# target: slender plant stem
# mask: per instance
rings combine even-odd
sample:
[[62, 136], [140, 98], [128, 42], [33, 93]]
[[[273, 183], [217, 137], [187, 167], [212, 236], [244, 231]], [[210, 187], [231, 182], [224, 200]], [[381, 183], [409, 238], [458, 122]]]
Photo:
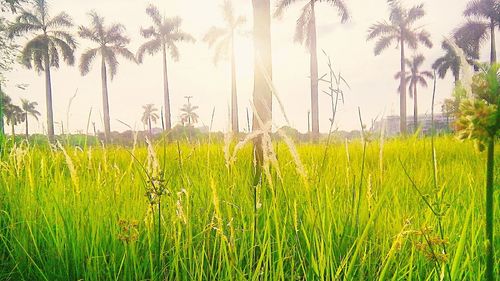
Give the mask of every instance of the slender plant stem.
[[494, 182], [494, 159], [495, 137], [491, 137], [488, 145], [487, 158], [486, 200], [486, 236], [487, 244], [486, 253], [487, 257], [486, 266], [486, 280], [491, 281], [495, 280], [494, 271], [495, 258], [494, 255], [494, 230], [493, 226], [494, 210]]

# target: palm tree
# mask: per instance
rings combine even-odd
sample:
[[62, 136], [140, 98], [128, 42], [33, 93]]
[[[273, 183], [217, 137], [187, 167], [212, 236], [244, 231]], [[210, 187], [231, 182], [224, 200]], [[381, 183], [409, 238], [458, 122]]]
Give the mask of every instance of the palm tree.
[[9, 102], [5, 104], [5, 113], [6, 123], [10, 125], [11, 125], [11, 134], [14, 139], [15, 137], [15, 126], [24, 122], [24, 120], [25, 116], [23, 111], [19, 106], [15, 105], [10, 102]]
[[[272, 90], [270, 84], [272, 80], [272, 63], [271, 40], [271, 27], [270, 0], [252, 0], [253, 10], [253, 18], [254, 26], [253, 30], [254, 40], [254, 89], [253, 96], [254, 112], [252, 128], [255, 132], [262, 129], [259, 120], [264, 124], [272, 121]], [[258, 137], [254, 142], [255, 160], [259, 168], [264, 162], [262, 137]], [[260, 178], [261, 168], [256, 170], [256, 179]], [[258, 183], [255, 181], [254, 186]]]
[[141, 120], [143, 124], [148, 126], [150, 137], [152, 134], [152, 123], [156, 123], [159, 118], [160, 118], [158, 114], [158, 110], [159, 109], [155, 108], [154, 104], [148, 104], [144, 106], [143, 107], [144, 111]]
[[433, 64], [432, 68], [437, 71], [438, 76], [442, 79], [446, 76], [449, 69], [454, 77], [455, 85], [459, 81], [460, 71], [461, 66], [460, 63], [460, 58], [456, 52], [454, 48], [448, 41], [444, 40], [442, 43], [442, 48], [445, 52], [445, 54], [437, 59]]
[[232, 3], [230, 0], [225, 0], [222, 7], [224, 14], [224, 18], [226, 26], [222, 28], [218, 27], [213, 27], [208, 31], [203, 40], [207, 42], [210, 47], [215, 47], [214, 63], [217, 63], [223, 55], [230, 52], [231, 56], [231, 115], [232, 131], [235, 133], [239, 133], [238, 111], [236, 76], [235, 50], [234, 45], [234, 40], [235, 34], [239, 27], [245, 23], [246, 19], [242, 16], [237, 17], [234, 15], [234, 11]]
[[500, 24], [500, 3], [496, 0], [471, 0], [468, 4], [463, 14], [470, 19], [455, 32], [455, 36], [459, 41], [464, 42], [463, 48], [465, 49], [466, 53], [471, 53], [478, 54], [480, 45], [489, 38], [490, 40], [490, 62], [492, 63], [496, 62], [495, 30]]
[[[405, 45], [415, 50], [420, 43], [431, 49], [432, 45], [429, 33], [420, 27], [414, 27], [415, 22], [420, 19], [425, 15], [423, 4], [417, 5], [408, 10], [404, 8], [396, 1], [389, 1], [390, 13], [389, 22], [385, 21], [376, 23], [369, 28], [368, 33], [367, 40], [378, 38], [374, 51], [375, 55], [379, 55], [384, 50], [394, 43], [400, 48], [400, 57], [401, 73], [406, 73], [405, 66]], [[406, 134], [406, 80], [404, 75], [402, 75], [400, 81], [400, 130], [402, 134]]]
[[200, 107], [196, 106], [193, 106], [188, 100], [188, 103], [183, 105], [184, 106], [180, 109], [182, 113], [181, 114], [181, 121], [184, 126], [186, 122], [189, 128], [190, 127], [194, 124], [198, 123], [199, 117], [197, 113], [195, 111]]
[[78, 33], [81, 38], [87, 39], [97, 44], [97, 47], [86, 50], [81, 56], [79, 68], [82, 75], [88, 74], [92, 63], [98, 54], [101, 56], [101, 71], [102, 93], [104, 118], [105, 132], [105, 139], [108, 143], [111, 130], [110, 123], [107, 71], [109, 71], [111, 81], [116, 74], [119, 63], [116, 57], [119, 55], [126, 59], [135, 62], [135, 56], [127, 47], [130, 41], [124, 34], [125, 30], [124, 26], [120, 24], [112, 24], [109, 26], [104, 26], [104, 18], [98, 15], [94, 10], [88, 14], [91, 19], [90, 27], [80, 26]]
[[170, 53], [170, 56], [177, 62], [179, 58], [179, 51], [176, 43], [181, 42], [195, 42], [194, 38], [180, 29], [182, 21], [179, 17], [171, 18], [162, 17], [157, 7], [151, 5], [146, 9], [146, 13], [150, 16], [153, 22], [153, 25], [145, 29], [141, 27], [141, 34], [144, 38], [149, 40], [139, 47], [137, 54], [137, 60], [142, 63], [144, 55], [146, 52], [152, 56], [160, 51], [162, 52], [164, 89], [164, 118], [166, 130], [171, 130], [171, 119], [170, 98], [168, 77], [167, 70], [167, 49]]
[[74, 52], [76, 48], [76, 42], [72, 35], [65, 30], [73, 26], [70, 16], [63, 12], [53, 17], [50, 17], [47, 4], [45, 0], [34, 0], [33, 5], [33, 11], [22, 10], [16, 20], [9, 28], [9, 37], [19, 36], [27, 34], [32, 35], [31, 39], [25, 45], [21, 53], [21, 63], [29, 69], [34, 68], [38, 73], [45, 72], [46, 98], [48, 136], [50, 141], [54, 141], [54, 124], [53, 117], [52, 96], [51, 67], [58, 68], [60, 64], [61, 57], [68, 65], [74, 65]]
[[[310, 55], [310, 71], [311, 93], [312, 134], [313, 140], [317, 141], [319, 134], [318, 80], [317, 43], [316, 18], [315, 11], [316, 3], [325, 2], [333, 6], [337, 9], [339, 15], [342, 23], [347, 22], [350, 16], [344, 0], [307, 0], [306, 5], [302, 8], [302, 12], [297, 22], [295, 36], [295, 41], [304, 44], [309, 49]], [[298, 0], [279, 0], [275, 14], [276, 17], [280, 17], [283, 13], [285, 9]]]
[[[426, 78], [433, 79], [433, 74], [429, 71], [420, 71], [419, 69], [422, 65], [425, 59], [423, 55], [415, 55], [411, 60], [405, 59], [406, 65], [410, 70], [409, 73], [405, 73], [405, 82], [408, 86], [409, 96], [413, 99], [414, 105], [413, 121], [414, 125], [414, 130], [417, 131], [418, 121], [418, 111], [417, 86], [427, 87], [428, 86]], [[395, 78], [400, 80], [402, 75], [399, 71], [395, 76]], [[401, 89], [398, 90], [401, 92]]]
[[34, 118], [38, 121], [38, 117], [42, 114], [36, 110], [36, 106], [38, 106], [38, 102], [29, 102], [31, 101], [25, 99], [21, 99], [21, 107], [23, 111], [24, 115], [25, 125], [26, 125], [25, 130], [26, 137], [28, 140], [29, 134], [29, 126], [28, 117], [30, 116]]

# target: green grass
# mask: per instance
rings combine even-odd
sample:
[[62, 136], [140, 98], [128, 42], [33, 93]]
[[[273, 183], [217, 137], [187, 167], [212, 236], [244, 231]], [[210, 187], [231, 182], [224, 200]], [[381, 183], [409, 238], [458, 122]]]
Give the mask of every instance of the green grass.
[[[258, 207], [255, 215], [251, 146], [247, 146], [240, 151], [234, 164], [226, 166], [223, 144], [179, 145], [155, 145], [167, 192], [161, 199], [161, 224], [158, 225], [157, 209], [152, 209], [145, 192], [151, 186], [142, 167], [147, 167], [147, 147], [139, 147], [134, 150], [120, 147], [78, 149], [66, 147], [67, 157], [61, 149], [53, 150], [40, 146], [3, 151], [0, 161], [0, 280], [336, 280], [439, 280], [441, 276], [455, 280], [479, 280], [484, 278], [485, 263], [484, 248], [484, 209], [485, 155], [476, 152], [471, 143], [461, 143], [449, 137], [436, 138], [437, 164], [437, 189], [434, 185], [430, 139], [399, 139], [386, 141], [381, 154], [380, 143], [374, 142], [367, 144], [363, 170], [363, 145], [357, 142], [333, 144], [327, 151], [325, 165], [321, 165], [326, 148], [321, 145], [297, 145], [307, 176], [302, 176], [285, 143], [274, 143], [280, 170], [273, 167], [270, 179], [264, 179], [258, 189]], [[497, 258], [500, 253], [499, 231], [497, 227], [494, 242]], [[401, 162], [424, 197], [420, 196], [405, 174]], [[423, 199], [440, 211], [439, 216], [434, 215]], [[442, 223], [444, 241], [440, 240], [438, 220]], [[497, 178], [494, 198], [499, 198]], [[500, 225], [500, 216], [496, 216], [494, 225]], [[496, 153], [496, 163], [500, 163], [500, 154]], [[500, 174], [500, 166], [496, 165], [496, 175]], [[500, 213], [498, 201], [494, 212]], [[161, 240], [158, 244], [158, 226]]]

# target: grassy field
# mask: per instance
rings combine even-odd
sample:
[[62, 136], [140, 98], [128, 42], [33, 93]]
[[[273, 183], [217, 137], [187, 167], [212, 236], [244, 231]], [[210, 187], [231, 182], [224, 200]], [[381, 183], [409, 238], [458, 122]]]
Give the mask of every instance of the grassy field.
[[[436, 138], [436, 178], [434, 173], [430, 138], [419, 139], [411, 138], [367, 143], [365, 147], [360, 141], [334, 143], [326, 149], [325, 145], [297, 145], [300, 164], [285, 142], [275, 143], [276, 161], [256, 190], [252, 186], [253, 178], [251, 146], [247, 145], [237, 152], [234, 161], [229, 160], [224, 144], [154, 144], [157, 161], [145, 145], [132, 148], [56, 148], [19, 146], [2, 154], [0, 160], [0, 280], [343, 280], [481, 280], [484, 273], [484, 207], [485, 155], [475, 151], [471, 142], [461, 143], [450, 137]], [[496, 257], [500, 256], [499, 226], [500, 218], [496, 215]], [[500, 215], [498, 199], [494, 211]], [[500, 165], [496, 164], [496, 175], [500, 174]], [[500, 154], [496, 153], [496, 163], [500, 163]], [[497, 187], [495, 197], [500, 198]]]

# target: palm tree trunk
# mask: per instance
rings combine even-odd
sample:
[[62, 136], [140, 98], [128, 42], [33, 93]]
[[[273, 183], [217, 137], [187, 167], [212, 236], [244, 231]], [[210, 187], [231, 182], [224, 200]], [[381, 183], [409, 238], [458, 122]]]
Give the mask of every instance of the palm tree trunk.
[[[253, 5], [254, 27], [254, 48], [255, 52], [254, 75], [254, 86], [253, 101], [255, 108], [253, 120], [253, 131], [262, 130], [260, 122], [264, 125], [272, 120], [272, 93], [271, 88], [267, 81], [272, 81], [272, 65], [271, 42], [271, 27], [270, 4], [270, 0], [252, 0]], [[262, 138], [256, 138], [254, 145], [254, 150], [258, 168], [263, 164], [263, 159]], [[256, 179], [260, 177], [258, 175]]]
[[164, 90], [164, 109], [165, 127], [166, 131], [171, 130], [171, 116], [170, 103], [169, 90], [168, 79], [167, 64], [166, 45], [162, 43], [163, 64], [163, 68]]
[[404, 40], [402, 37], [401, 39], [400, 45], [401, 49], [401, 70], [400, 93], [400, 133], [404, 135], [407, 131], [406, 127], [406, 82], [405, 61], [405, 57]]
[[148, 118], [148, 124], [150, 138], [152, 135], [152, 131], [151, 118]]
[[417, 90], [417, 86], [418, 85], [414, 84], [413, 89], [414, 107], [414, 114], [413, 112], [414, 118], [413, 117], [414, 126], [414, 130], [416, 133], [418, 126], [418, 105]]
[[110, 123], [109, 104], [108, 93], [107, 80], [107, 76], [105, 60], [104, 54], [102, 57], [101, 68], [102, 89], [103, 109], [104, 118], [105, 134], [105, 142], [108, 143], [109, 141], [111, 129], [110, 128]]
[[29, 137], [29, 127], [28, 114], [29, 113], [25, 112], [25, 129], [26, 139], [30, 138]]
[[13, 141], [15, 138], [15, 127], [14, 122], [12, 119], [10, 123], [11, 125], [11, 134]]
[[55, 137], [54, 136], [54, 126], [53, 115], [52, 96], [51, 77], [50, 66], [49, 57], [47, 53], [44, 58], [44, 66], [46, 89], [46, 99], [47, 117], [47, 121], [48, 137], [50, 142], [53, 142]]
[[310, 68], [311, 102], [312, 124], [312, 134], [313, 142], [317, 142], [319, 139], [319, 116], [318, 93], [318, 72], [317, 49], [317, 39], [315, 17], [315, 1], [310, 1], [311, 9], [311, 21], [309, 33], [310, 33]]
[[231, 111], [232, 129], [233, 133], [239, 134], [238, 133], [239, 131], [238, 112], [237, 91], [236, 78], [235, 54], [234, 49], [234, 32], [233, 30], [231, 37], [231, 56], [232, 54], [231, 63], [231, 81], [232, 79], [231, 88]]
[[495, 33], [495, 28], [496, 26], [494, 21], [492, 18], [490, 25], [490, 33], [491, 47], [490, 60], [491, 64], [495, 63], [496, 61], [496, 52]]

